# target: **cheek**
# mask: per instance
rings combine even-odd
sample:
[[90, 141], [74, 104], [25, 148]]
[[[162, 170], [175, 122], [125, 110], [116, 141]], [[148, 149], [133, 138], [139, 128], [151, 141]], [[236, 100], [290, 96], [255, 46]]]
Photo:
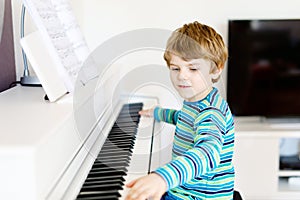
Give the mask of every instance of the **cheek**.
[[207, 73], [199, 73], [199, 75], [198, 73], [196, 77], [195, 75], [193, 81], [199, 83], [197, 84], [204, 86], [202, 85], [206, 86], [204, 85], [210, 85], [211, 83], [211, 78], [209, 74]]
[[196, 78], [192, 80], [193, 90], [195, 90], [195, 92], [199, 91], [198, 92], [203, 90], [207, 88], [209, 85], [207, 81], [208, 80], [206, 80], [202, 78]]
[[176, 81], [176, 75], [174, 73], [170, 72], [170, 79], [173, 85], [175, 85]]

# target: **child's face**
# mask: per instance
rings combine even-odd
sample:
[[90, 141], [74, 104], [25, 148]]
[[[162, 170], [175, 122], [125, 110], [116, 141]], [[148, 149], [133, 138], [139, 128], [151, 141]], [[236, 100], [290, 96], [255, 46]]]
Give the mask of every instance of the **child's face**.
[[211, 91], [212, 87], [212, 74], [210, 73], [211, 69], [211, 62], [207, 60], [203, 59], [197, 59], [189, 61], [186, 61], [177, 56], [172, 55], [170, 62], [170, 77], [173, 85], [180, 95], [183, 98], [187, 101], [192, 102], [200, 100], [204, 98]]

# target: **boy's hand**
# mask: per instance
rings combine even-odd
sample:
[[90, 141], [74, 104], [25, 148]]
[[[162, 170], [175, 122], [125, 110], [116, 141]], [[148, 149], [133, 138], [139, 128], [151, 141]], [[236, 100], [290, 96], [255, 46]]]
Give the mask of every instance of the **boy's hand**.
[[152, 173], [148, 175], [134, 180], [127, 184], [125, 185], [129, 188], [131, 188], [126, 197], [126, 200], [145, 200], [149, 198], [153, 200], [160, 200], [160, 199], [165, 192], [166, 192], [167, 188], [166, 182], [158, 174]]
[[154, 108], [150, 108], [152, 109], [148, 109], [139, 111], [139, 114], [142, 116], [149, 117], [153, 117], [154, 113]]

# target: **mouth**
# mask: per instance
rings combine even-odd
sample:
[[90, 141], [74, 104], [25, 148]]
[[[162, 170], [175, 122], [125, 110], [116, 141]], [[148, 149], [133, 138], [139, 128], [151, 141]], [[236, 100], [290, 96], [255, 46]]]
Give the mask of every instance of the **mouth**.
[[178, 85], [179, 88], [188, 88], [192, 86], [182, 85]]

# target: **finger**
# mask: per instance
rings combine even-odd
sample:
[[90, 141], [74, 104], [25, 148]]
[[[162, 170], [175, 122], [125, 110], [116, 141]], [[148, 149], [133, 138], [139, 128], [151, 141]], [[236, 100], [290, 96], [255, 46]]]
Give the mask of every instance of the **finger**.
[[136, 190], [132, 189], [131, 190], [133, 191], [130, 191], [130, 198], [134, 199], [135, 200], [144, 200], [149, 199], [149, 198], [151, 195], [151, 191], [148, 189], [142, 188], [140, 188]]
[[136, 180], [133, 180], [126, 184], [126, 187], [130, 188], [134, 186], [134, 185], [138, 179], [134, 179]]
[[145, 115], [149, 115], [149, 113], [150, 113], [148, 109], [147, 110], [143, 110], [139, 111], [139, 113]]
[[142, 110], [138, 112], [140, 115], [143, 115], [143, 111]]
[[138, 190], [136, 190], [132, 188], [128, 193], [126, 197], [126, 200], [137, 200], [139, 195], [140, 195], [140, 191]]
[[160, 195], [160, 193], [157, 189], [153, 188], [153, 185], [149, 185], [145, 184], [143, 186], [139, 188], [138, 193], [136, 193], [136, 199], [140, 199], [142, 200], [149, 199], [153, 200], [154, 198], [154, 197], [158, 200], [160, 200], [160, 197], [163, 195]]
[[127, 199], [129, 200], [133, 199], [135, 200], [139, 200], [139, 199], [143, 200], [148, 199], [146, 198], [150, 196], [150, 195], [149, 191], [152, 189], [146, 186], [145, 188], [145, 184], [140, 184], [142, 183], [138, 182], [134, 185], [133, 185], [127, 195]]

